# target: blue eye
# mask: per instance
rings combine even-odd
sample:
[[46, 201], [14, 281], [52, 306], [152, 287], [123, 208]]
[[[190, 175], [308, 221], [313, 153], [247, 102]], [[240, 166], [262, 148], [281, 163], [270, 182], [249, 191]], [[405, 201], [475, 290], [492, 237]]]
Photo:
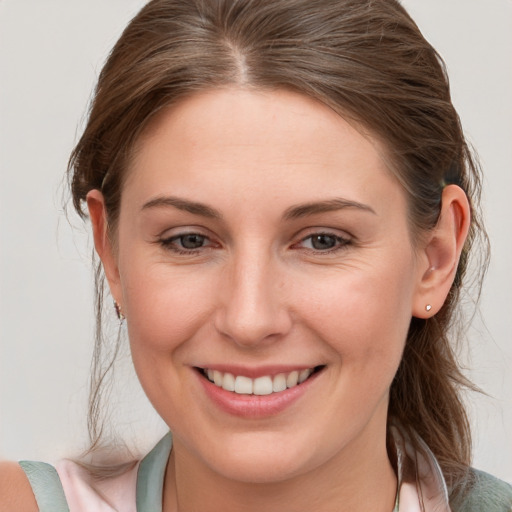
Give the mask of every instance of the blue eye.
[[204, 246], [207, 237], [197, 234], [186, 234], [175, 238], [174, 241], [179, 241], [182, 248], [187, 249], [197, 249]]
[[189, 254], [194, 253], [201, 249], [206, 248], [212, 245], [208, 237], [197, 233], [187, 233], [160, 240], [160, 242], [163, 247], [169, 250], [182, 254]]
[[310, 237], [312, 247], [316, 250], [326, 250], [331, 249], [336, 246], [337, 242], [336, 237], [330, 235], [321, 234]]
[[320, 252], [331, 252], [342, 248], [349, 244], [349, 240], [343, 238], [339, 236], [329, 233], [315, 233], [302, 239], [301, 244], [304, 248]]

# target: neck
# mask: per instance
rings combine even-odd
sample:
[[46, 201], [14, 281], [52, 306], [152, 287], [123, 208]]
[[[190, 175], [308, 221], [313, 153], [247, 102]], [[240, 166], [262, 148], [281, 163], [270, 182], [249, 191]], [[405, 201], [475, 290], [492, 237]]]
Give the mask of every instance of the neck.
[[281, 512], [303, 512], [306, 508], [319, 512], [361, 512], [369, 510], [377, 512], [392, 512], [396, 496], [397, 480], [386, 450], [385, 428], [381, 438], [362, 434], [346, 448], [322, 465], [302, 474], [278, 482], [264, 483], [248, 483], [226, 478], [218, 474], [195, 457], [177, 440], [173, 448], [166, 475], [163, 512], [173, 512], [219, 511], [226, 512]]

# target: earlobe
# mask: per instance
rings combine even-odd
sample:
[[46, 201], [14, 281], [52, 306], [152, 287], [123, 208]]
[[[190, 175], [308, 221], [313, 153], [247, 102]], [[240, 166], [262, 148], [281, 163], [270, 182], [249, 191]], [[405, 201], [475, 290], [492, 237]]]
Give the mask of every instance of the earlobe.
[[459, 187], [455, 185], [449, 185], [443, 190], [441, 210], [437, 224], [430, 233], [420, 256], [418, 283], [413, 303], [412, 315], [419, 318], [429, 318], [439, 311], [444, 303], [454, 280], [459, 260], [470, 227], [470, 206], [465, 192]]
[[108, 231], [108, 225], [104, 199], [102, 194], [99, 190], [95, 189], [89, 192], [86, 197], [88, 209], [93, 231], [95, 249], [102, 262], [105, 274], [113, 297], [120, 300], [120, 287], [119, 272], [117, 262]]

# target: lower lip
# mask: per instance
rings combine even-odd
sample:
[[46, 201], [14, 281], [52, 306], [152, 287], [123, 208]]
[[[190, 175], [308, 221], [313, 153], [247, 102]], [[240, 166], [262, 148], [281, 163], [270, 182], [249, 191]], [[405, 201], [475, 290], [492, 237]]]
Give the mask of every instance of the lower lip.
[[232, 415], [246, 418], [255, 419], [267, 417], [276, 415], [282, 412], [290, 406], [306, 393], [313, 383], [322, 372], [316, 372], [301, 384], [283, 391], [266, 395], [255, 395], [239, 394], [225, 390], [217, 386], [202, 375], [197, 373], [199, 379], [208, 397], [222, 410]]

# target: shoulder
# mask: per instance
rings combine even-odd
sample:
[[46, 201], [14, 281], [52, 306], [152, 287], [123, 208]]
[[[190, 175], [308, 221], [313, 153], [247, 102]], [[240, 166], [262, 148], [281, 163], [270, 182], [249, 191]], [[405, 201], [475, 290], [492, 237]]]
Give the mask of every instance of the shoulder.
[[20, 465], [15, 462], [0, 462], [0, 510], [4, 511], [34, 512], [38, 512], [38, 507], [28, 479]]
[[56, 467], [70, 510], [92, 510], [96, 512], [118, 510], [125, 512], [136, 512], [136, 488], [139, 462], [135, 461], [111, 466], [91, 466], [67, 459], [62, 459]]
[[512, 512], [512, 486], [487, 473], [472, 469], [469, 487], [463, 497], [457, 500], [456, 504], [454, 504], [453, 510], [457, 512]]

